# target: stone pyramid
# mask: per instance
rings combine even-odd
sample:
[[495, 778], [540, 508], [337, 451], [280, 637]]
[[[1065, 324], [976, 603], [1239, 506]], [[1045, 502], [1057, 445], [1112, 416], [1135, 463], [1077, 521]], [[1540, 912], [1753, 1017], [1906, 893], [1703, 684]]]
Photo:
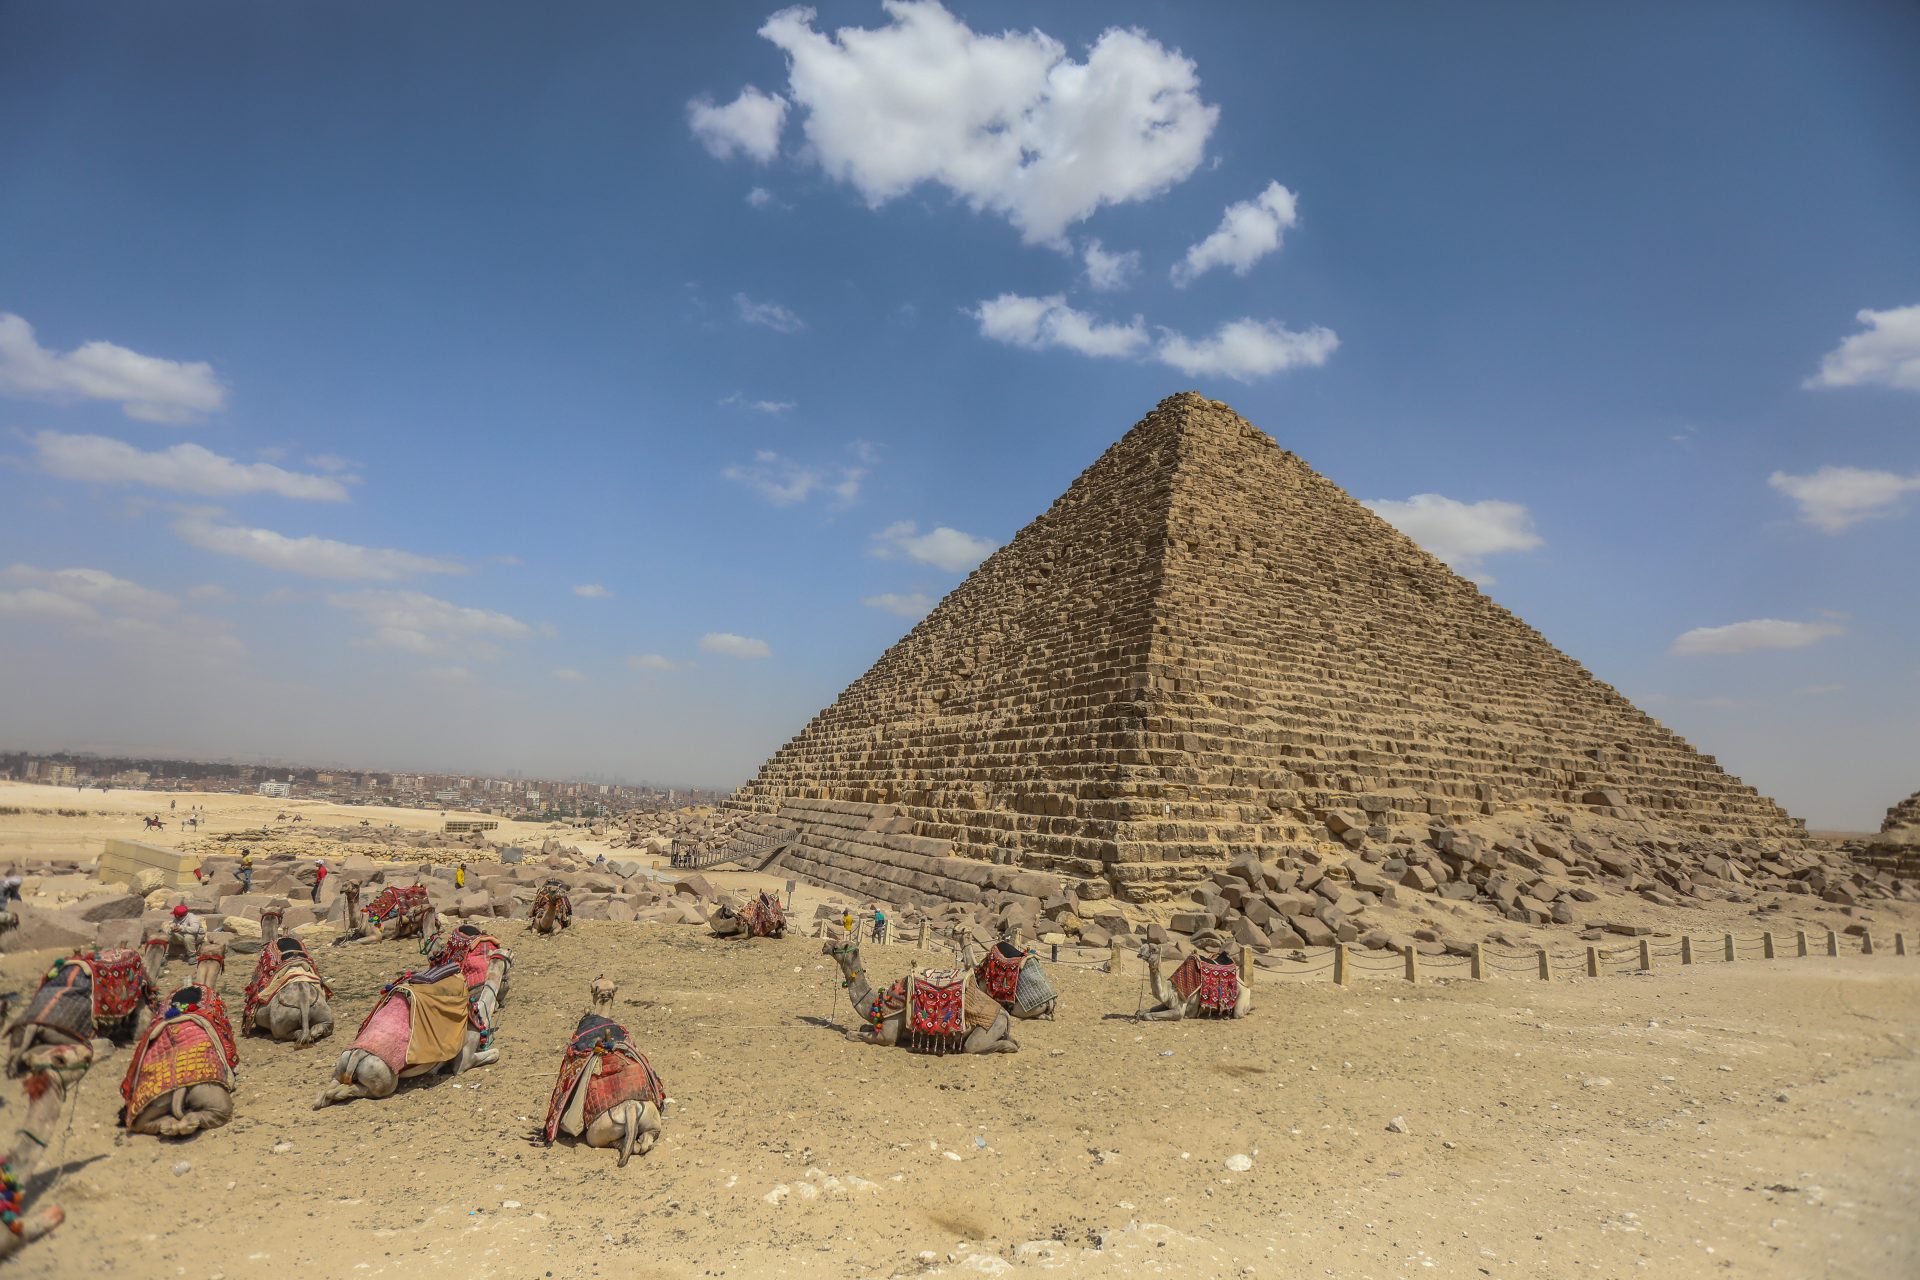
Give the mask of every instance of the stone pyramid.
[[1227, 406], [1186, 392], [1163, 401], [775, 755], [728, 803], [751, 813], [732, 851], [781, 848], [788, 869], [861, 894], [969, 898], [1040, 871], [1077, 881], [1080, 894], [1157, 901], [1249, 851], [1264, 858], [1297, 841], [1361, 844], [1511, 810], [1585, 810], [1657, 827], [1669, 850], [1693, 841], [1785, 850], [1805, 841], [1801, 824], [1688, 745]]

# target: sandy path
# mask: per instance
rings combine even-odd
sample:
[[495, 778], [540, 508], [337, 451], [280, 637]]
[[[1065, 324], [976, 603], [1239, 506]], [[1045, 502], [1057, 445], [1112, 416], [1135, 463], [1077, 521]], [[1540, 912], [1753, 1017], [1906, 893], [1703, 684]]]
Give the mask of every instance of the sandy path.
[[[57, 1192], [70, 1223], [19, 1261], [12, 1274], [182, 1276], [970, 1275], [1059, 1264], [1059, 1274], [1901, 1277], [1920, 1254], [1920, 1063], [1920, 964], [1906, 957], [1819, 959], [1593, 981], [1261, 986], [1265, 1006], [1246, 1024], [1133, 1024], [1138, 973], [1061, 972], [1063, 1021], [1024, 1025], [1018, 1056], [931, 1059], [849, 1043], [821, 1020], [849, 1023], [847, 1002], [812, 940], [723, 944], [694, 929], [584, 923], [556, 940], [533, 939], [502, 923], [518, 957], [497, 1066], [372, 1103], [309, 1111], [342, 1040], [313, 1052], [247, 1039], [236, 1122], [181, 1145], [121, 1137], [111, 1123], [126, 1052], [115, 1052], [86, 1079]], [[529, 1140], [589, 979], [603, 970], [621, 981], [620, 1014], [654, 1058], [678, 1104], [658, 1149], [618, 1174], [611, 1153], [542, 1148]], [[410, 943], [324, 951], [349, 1037], [379, 984], [415, 955]], [[915, 953], [898, 946], [869, 952], [876, 977], [904, 969]], [[0, 965], [9, 988], [25, 987], [42, 962], [13, 956]], [[247, 960], [238, 956], [226, 988], [236, 1004]], [[1235, 1153], [1253, 1157], [1245, 1174], [1224, 1166]]]

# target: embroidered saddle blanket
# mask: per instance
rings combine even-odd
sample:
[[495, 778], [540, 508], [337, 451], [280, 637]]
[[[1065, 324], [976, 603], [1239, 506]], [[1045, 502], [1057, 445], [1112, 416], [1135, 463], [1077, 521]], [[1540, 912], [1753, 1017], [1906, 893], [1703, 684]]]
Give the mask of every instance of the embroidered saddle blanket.
[[193, 985], [175, 990], [165, 1010], [153, 1022], [142, 1042], [136, 1048], [120, 1087], [123, 1100], [121, 1123], [128, 1126], [149, 1104], [175, 1090], [213, 1083], [230, 1090], [234, 1089], [237, 1055], [232, 1028], [222, 1001], [212, 992]]
[[876, 1026], [886, 1018], [905, 1009], [907, 1022], [903, 1030], [908, 1048], [918, 1051], [939, 1053], [960, 1052], [966, 1036], [973, 1030], [990, 1026], [1000, 1009], [965, 969], [917, 971], [899, 980], [875, 999], [868, 1012], [869, 1022]]
[[1173, 988], [1183, 1003], [1192, 997], [1195, 991], [1199, 992], [1199, 1013], [1204, 1016], [1224, 1017], [1233, 1016], [1237, 1008], [1240, 982], [1238, 968], [1225, 953], [1211, 959], [1197, 955], [1189, 956], [1176, 971], [1172, 979]]
[[770, 893], [761, 892], [741, 910], [740, 916], [748, 937], [777, 937], [783, 935], [786, 925], [785, 914], [778, 899]]
[[258, 1009], [268, 1004], [290, 983], [301, 982], [317, 984], [328, 999], [333, 994], [329, 985], [320, 977], [317, 963], [299, 939], [290, 936], [278, 938], [263, 950], [245, 990], [241, 1027], [244, 1034], [255, 1029], [254, 1017]]
[[351, 1047], [373, 1053], [397, 1074], [406, 1067], [447, 1062], [460, 1054], [468, 1025], [484, 1031], [472, 1009], [463, 972], [457, 965], [442, 965], [420, 973], [407, 972], [387, 986], [358, 1031]]
[[628, 1101], [663, 1103], [666, 1097], [665, 1086], [645, 1055], [636, 1048], [624, 1026], [592, 1013], [582, 1016], [565, 1051], [541, 1132], [549, 1145], [561, 1131], [578, 1138], [594, 1120], [615, 1106]]
[[380, 925], [391, 919], [398, 917], [410, 926], [417, 927], [424, 923], [430, 908], [427, 889], [422, 885], [387, 886], [367, 905], [362, 909], [371, 924]]
[[143, 1007], [154, 1007], [158, 997], [136, 951], [119, 948], [61, 958], [50, 969], [14, 1026], [44, 1025], [86, 1041], [105, 1028], [132, 1017]]
[[556, 925], [563, 928], [570, 927], [571, 913], [570, 899], [563, 891], [553, 886], [543, 886], [538, 891], [529, 912], [530, 918], [536, 918], [552, 906], [557, 905], [558, 913], [555, 918]]
[[503, 949], [498, 939], [471, 924], [459, 926], [429, 958], [433, 965], [458, 964], [470, 989], [484, 983], [489, 959]]

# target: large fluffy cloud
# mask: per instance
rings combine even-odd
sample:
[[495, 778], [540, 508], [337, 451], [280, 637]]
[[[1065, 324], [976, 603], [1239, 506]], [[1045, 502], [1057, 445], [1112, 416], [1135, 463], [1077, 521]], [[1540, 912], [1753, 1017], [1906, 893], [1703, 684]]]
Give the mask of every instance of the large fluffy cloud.
[[1192, 376], [1220, 375], [1245, 383], [1298, 367], [1322, 366], [1340, 344], [1335, 332], [1319, 325], [1303, 331], [1287, 329], [1276, 321], [1243, 318], [1226, 322], [1207, 337], [1194, 339], [1166, 330], [1154, 353], [1159, 361]]
[[1825, 465], [1809, 475], [1795, 475], [1774, 471], [1768, 485], [1797, 502], [1801, 521], [1829, 534], [1838, 533], [1863, 520], [1895, 514], [1900, 508], [1900, 500], [1908, 493], [1920, 492], [1920, 474], [1904, 476], [1892, 472]]
[[977, 321], [982, 338], [1031, 350], [1063, 348], [1091, 357], [1114, 358], [1148, 357], [1191, 376], [1222, 376], [1246, 383], [1296, 367], [1323, 365], [1340, 343], [1334, 331], [1318, 326], [1302, 331], [1291, 330], [1274, 321], [1245, 318], [1225, 322], [1210, 335], [1196, 339], [1165, 328], [1155, 340], [1141, 317], [1135, 316], [1126, 324], [1109, 323], [1068, 305], [1061, 294], [1038, 298], [1005, 292], [967, 312]]
[[[1077, 62], [1060, 42], [1039, 31], [977, 33], [933, 0], [882, 0], [889, 21], [882, 27], [817, 31], [812, 8], [792, 7], [774, 14], [759, 31], [789, 57], [787, 96], [800, 114], [809, 158], [876, 207], [928, 182], [944, 187], [975, 209], [1005, 216], [1030, 243], [1060, 244], [1067, 229], [1103, 206], [1147, 199], [1189, 176], [1201, 162], [1219, 110], [1201, 101], [1195, 64], [1138, 30], [1108, 29]], [[769, 157], [777, 145], [780, 97], [751, 89], [728, 108], [693, 105], [695, 131], [712, 151]]]
[[30, 324], [18, 315], [0, 312], [0, 394], [95, 399], [119, 403], [127, 417], [156, 422], [185, 422], [224, 407], [226, 392], [207, 363], [175, 361], [146, 355], [103, 341], [88, 342], [64, 354], [41, 347]]
[[1150, 342], [1144, 324], [1138, 316], [1126, 325], [1107, 324], [1067, 305], [1062, 294], [1039, 298], [1007, 293], [981, 303], [970, 314], [978, 321], [982, 337], [1036, 351], [1060, 346], [1083, 355], [1097, 357], [1128, 357], [1140, 353]]
[[219, 523], [205, 515], [187, 515], [172, 525], [179, 538], [200, 549], [244, 559], [271, 569], [331, 580], [388, 581], [420, 574], [456, 574], [468, 572], [466, 566], [453, 561], [394, 549], [368, 547], [314, 536], [290, 537], [271, 530]]
[[99, 569], [82, 567], [51, 570], [16, 563], [0, 571], [0, 617], [66, 625], [93, 637], [129, 640], [142, 645], [167, 645], [205, 656], [236, 656], [246, 651], [240, 641], [229, 633], [226, 624], [189, 613], [174, 596], [142, 586]]
[[901, 521], [890, 525], [875, 535], [869, 553], [879, 559], [903, 559], [925, 564], [953, 573], [968, 572], [997, 547], [993, 541], [942, 525], [922, 534], [915, 522]]
[[1172, 281], [1181, 288], [1209, 270], [1225, 267], [1237, 275], [1245, 275], [1259, 259], [1280, 249], [1283, 233], [1297, 223], [1297, 201], [1294, 194], [1275, 180], [1253, 200], [1234, 203], [1226, 208], [1219, 228], [1203, 240], [1189, 248], [1183, 260], [1172, 268]]
[[1845, 628], [1835, 623], [1790, 621], [1775, 619], [1756, 619], [1713, 627], [1694, 628], [1678, 636], [1670, 647], [1670, 652], [1681, 655], [1732, 654], [1759, 650], [1792, 649], [1807, 647], [1824, 639], [1845, 634]]
[[1804, 382], [1807, 387], [1837, 387], [1878, 384], [1920, 393], [1920, 304], [1881, 311], [1862, 309], [1856, 317], [1866, 330], [1850, 336], [1824, 358], [1818, 372]]
[[1440, 494], [1417, 494], [1406, 500], [1368, 500], [1364, 504], [1435, 556], [1482, 585], [1491, 585], [1494, 579], [1484, 571], [1487, 556], [1536, 549], [1545, 543], [1535, 530], [1530, 512], [1523, 504], [1494, 500], [1466, 503]]
[[31, 438], [38, 464], [43, 472], [65, 479], [103, 485], [138, 485], [198, 495], [222, 497], [264, 493], [295, 499], [347, 502], [350, 493], [342, 477], [297, 473], [266, 463], [241, 463], [189, 442], [150, 452], [103, 436], [71, 434], [42, 430]]

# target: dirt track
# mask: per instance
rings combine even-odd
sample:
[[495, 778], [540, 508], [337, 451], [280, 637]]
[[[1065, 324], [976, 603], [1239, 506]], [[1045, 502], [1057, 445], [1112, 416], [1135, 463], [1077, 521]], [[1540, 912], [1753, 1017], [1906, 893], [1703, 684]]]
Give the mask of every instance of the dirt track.
[[[1060, 1274], [1443, 1276], [1903, 1276], [1920, 1254], [1920, 1063], [1920, 963], [1909, 956], [1799, 960], [1590, 981], [1330, 985], [1263, 982], [1264, 1004], [1247, 1024], [1134, 1024], [1138, 973], [1061, 972], [1062, 1021], [1024, 1025], [1018, 1056], [930, 1059], [846, 1042], [848, 1006], [814, 940], [724, 944], [692, 929], [584, 923], [556, 940], [535, 939], [502, 922], [518, 958], [496, 1067], [321, 1113], [308, 1108], [379, 984], [416, 955], [412, 943], [322, 950], [348, 1033], [315, 1051], [245, 1040], [236, 1121], [183, 1144], [122, 1137], [112, 1123], [124, 1050], [102, 1061], [84, 1083], [56, 1194], [70, 1221], [14, 1264], [15, 1275], [227, 1276], [930, 1275], [1057, 1267]], [[540, 1147], [530, 1139], [589, 980], [603, 970], [621, 982], [620, 1009], [676, 1098], [660, 1147], [621, 1173], [612, 1153]], [[868, 953], [876, 977], [905, 969], [915, 953], [900, 946]], [[9, 956], [2, 967], [9, 988], [28, 986], [43, 961]], [[249, 959], [237, 956], [225, 988], [236, 1007]]]

